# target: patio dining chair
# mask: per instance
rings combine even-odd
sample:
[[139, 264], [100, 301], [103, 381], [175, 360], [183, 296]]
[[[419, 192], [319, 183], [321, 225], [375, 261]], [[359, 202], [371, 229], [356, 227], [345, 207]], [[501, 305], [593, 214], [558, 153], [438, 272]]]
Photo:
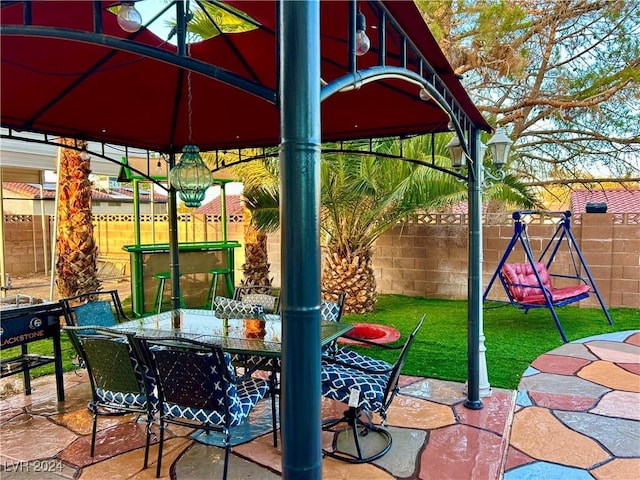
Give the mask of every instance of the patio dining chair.
[[154, 338], [136, 337], [135, 340], [155, 375], [160, 403], [159, 412], [160, 433], [156, 477], [160, 477], [165, 426], [168, 423], [201, 429], [207, 432], [221, 432], [224, 436], [225, 453], [222, 479], [227, 479], [228, 461], [231, 448], [230, 428], [242, 424], [247, 418], [252, 409], [268, 392], [269, 386], [267, 381], [251, 377], [237, 378], [232, 367], [230, 356], [219, 347], [186, 338]]
[[279, 296], [274, 288], [270, 286], [252, 285], [244, 285], [235, 288], [234, 299], [243, 302], [262, 306], [265, 313], [271, 314], [275, 314], [279, 313]]
[[[392, 444], [391, 434], [386, 428], [387, 411], [399, 390], [399, 378], [409, 350], [417, 333], [423, 324], [426, 315], [423, 315], [403, 345], [397, 346], [371, 344], [383, 348], [399, 349], [400, 353], [393, 364], [343, 348], [332, 354], [323, 356], [321, 376], [322, 382], [322, 396], [347, 404], [348, 408], [340, 418], [323, 421], [323, 430], [339, 433], [335, 438], [333, 451], [323, 450], [324, 455], [351, 463], [366, 463], [381, 457], [388, 452]], [[353, 445], [338, 447], [337, 438], [342, 434], [349, 434], [348, 438], [353, 440]], [[369, 435], [368, 439], [375, 440], [371, 434], [376, 432], [379, 441], [370, 443], [374, 446], [365, 449], [362, 438]], [[372, 418], [374, 413], [379, 414], [382, 420], [380, 425], [374, 424]], [[345, 423], [347, 427], [338, 427]]]
[[341, 320], [344, 310], [346, 295], [344, 291], [321, 290], [321, 319], [323, 320], [336, 322]]
[[[238, 367], [244, 370], [244, 374], [252, 374], [258, 370], [269, 371], [269, 389], [272, 400], [272, 411], [275, 412], [276, 404], [275, 397], [278, 393], [277, 384], [277, 373], [280, 369], [280, 362], [278, 358], [267, 358], [256, 355], [244, 354], [231, 354], [231, 361], [237, 372]], [[229, 318], [235, 319], [250, 318], [262, 319], [265, 313], [262, 305], [253, 304], [224, 297], [216, 297], [213, 302], [215, 316], [222, 319]], [[274, 427], [274, 447], [277, 447], [277, 433]]]
[[130, 320], [125, 313], [117, 290], [109, 290], [107, 291], [95, 291], [61, 299], [60, 303], [62, 306], [66, 324], [70, 326], [92, 326], [111, 327], [117, 324]]
[[93, 416], [90, 455], [94, 456], [98, 416], [110, 416], [131, 414], [146, 415], [146, 437], [144, 461], [144, 468], [147, 468], [152, 421], [158, 406], [158, 400], [154, 393], [155, 383], [153, 378], [136, 349], [132, 345], [131, 336], [114, 332], [109, 329], [66, 326], [64, 330], [68, 333], [71, 342], [87, 368], [92, 392], [92, 399], [87, 405]]
[[237, 319], [252, 318], [261, 319], [265, 313], [263, 306], [244, 302], [225, 297], [216, 297], [213, 302], [212, 307], [217, 318], [224, 319]]

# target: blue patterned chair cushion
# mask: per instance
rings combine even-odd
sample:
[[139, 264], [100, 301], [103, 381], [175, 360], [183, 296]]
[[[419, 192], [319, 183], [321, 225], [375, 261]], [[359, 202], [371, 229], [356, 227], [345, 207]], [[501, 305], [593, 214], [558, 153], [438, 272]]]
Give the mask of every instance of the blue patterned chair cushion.
[[[163, 397], [162, 415], [169, 420], [173, 418], [197, 421], [213, 425], [224, 426], [228, 420], [230, 426], [239, 425], [247, 416], [252, 407], [265, 396], [269, 388], [268, 382], [258, 378], [250, 378], [241, 383], [236, 384], [230, 354], [223, 353], [224, 364], [215, 358], [213, 354], [193, 351], [175, 350], [169, 348], [162, 350], [149, 350], [154, 359], [161, 381]], [[229, 408], [225, 411], [225, 400]], [[226, 370], [221, 371], [220, 366]]]
[[340, 306], [336, 302], [328, 301], [321, 301], [321, 320], [336, 322], [340, 320]]
[[278, 299], [278, 297], [272, 295], [257, 293], [251, 293], [249, 294], [245, 294], [240, 296], [240, 301], [244, 303], [248, 303], [254, 305], [258, 305], [262, 306], [265, 312], [274, 313], [276, 310], [276, 306]]
[[221, 318], [261, 318], [264, 314], [264, 308], [260, 305], [255, 305], [224, 297], [216, 297], [214, 300], [214, 312], [216, 317]]
[[100, 403], [105, 406], [111, 405], [125, 407], [133, 407], [146, 408], [146, 401], [147, 399], [145, 395], [141, 393], [123, 392], [116, 392], [100, 388], [96, 388], [96, 395]]
[[[250, 378], [236, 387], [233, 383], [227, 387], [227, 397], [230, 403], [229, 408], [229, 426], [236, 426], [242, 423], [248, 416], [251, 410], [266, 394], [268, 390], [268, 383], [261, 379]], [[211, 425], [225, 425], [225, 411], [223, 407], [223, 399], [219, 398], [220, 410], [212, 410], [183, 406], [170, 402], [163, 402], [163, 413], [165, 416], [196, 421]]]
[[268, 358], [257, 355], [239, 354], [232, 354], [231, 357], [232, 364], [236, 366], [241, 366], [247, 369], [251, 369], [255, 367], [259, 366], [259, 370], [277, 371], [278, 373], [281, 369], [281, 365], [280, 358]]
[[360, 370], [328, 361], [323, 361], [321, 375], [323, 396], [348, 404], [352, 389], [360, 391], [358, 408], [375, 412], [384, 409], [384, 397], [390, 376], [390, 370], [394, 367], [386, 362], [357, 354], [346, 349], [341, 349], [336, 356], [339, 361], [356, 365], [362, 368], [382, 371], [379, 373], [366, 373]]
[[388, 372], [393, 366], [387, 362], [366, 356], [346, 348], [339, 348], [332, 357], [332, 359], [341, 362], [352, 365], [356, 365], [360, 368], [375, 372]]

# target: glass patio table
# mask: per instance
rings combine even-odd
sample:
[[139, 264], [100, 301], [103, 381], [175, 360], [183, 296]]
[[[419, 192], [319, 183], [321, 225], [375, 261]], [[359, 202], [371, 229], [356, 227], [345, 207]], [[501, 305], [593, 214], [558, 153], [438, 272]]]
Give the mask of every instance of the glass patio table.
[[[149, 337], [163, 337], [188, 338], [221, 347], [225, 351], [236, 354], [258, 355], [264, 357], [281, 357], [281, 323], [279, 315], [265, 315], [261, 318], [231, 319], [221, 319], [215, 316], [214, 311], [195, 309], [179, 309], [145, 317], [118, 324], [110, 329], [126, 333]], [[321, 345], [326, 345], [351, 330], [352, 325], [340, 322], [321, 321]], [[174, 328], [174, 319], [178, 320], [179, 328]]]

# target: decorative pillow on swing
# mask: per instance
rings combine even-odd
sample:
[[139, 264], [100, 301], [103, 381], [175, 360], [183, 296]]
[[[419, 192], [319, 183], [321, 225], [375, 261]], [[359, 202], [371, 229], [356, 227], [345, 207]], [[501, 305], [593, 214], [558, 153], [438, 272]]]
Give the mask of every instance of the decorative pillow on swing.
[[589, 285], [582, 284], [578, 285], [559, 288], [554, 288], [551, 282], [551, 278], [545, 265], [541, 262], [535, 262], [535, 268], [542, 283], [541, 287], [533, 268], [530, 263], [505, 263], [502, 267], [501, 272], [508, 288], [509, 292], [513, 299], [519, 303], [528, 304], [546, 304], [546, 299], [542, 289], [543, 288], [548, 291], [551, 296], [551, 301], [555, 304], [576, 297], [585, 298], [590, 289]]

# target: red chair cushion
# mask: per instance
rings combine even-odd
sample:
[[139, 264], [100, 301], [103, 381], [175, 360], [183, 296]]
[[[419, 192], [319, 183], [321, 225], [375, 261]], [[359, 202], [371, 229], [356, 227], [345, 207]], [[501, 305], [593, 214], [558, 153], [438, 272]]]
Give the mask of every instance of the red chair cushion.
[[[520, 303], [529, 304], [545, 304], [546, 300], [543, 292], [539, 285], [532, 265], [528, 263], [510, 264], [505, 263], [501, 270], [502, 275], [506, 282], [510, 293], [514, 300]], [[551, 299], [554, 304], [561, 301], [584, 294], [589, 291], [590, 286], [583, 284], [558, 288], [554, 288], [551, 282], [551, 278], [544, 263], [540, 262], [534, 264], [543, 286], [551, 295]]]

